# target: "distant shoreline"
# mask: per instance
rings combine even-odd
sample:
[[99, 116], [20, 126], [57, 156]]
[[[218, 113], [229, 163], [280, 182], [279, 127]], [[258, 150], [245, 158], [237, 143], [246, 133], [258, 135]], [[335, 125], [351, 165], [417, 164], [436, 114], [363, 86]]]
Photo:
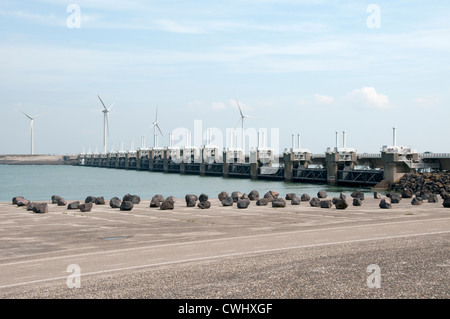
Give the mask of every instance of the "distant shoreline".
[[12, 154], [10, 155], [0, 155], [0, 165], [75, 165], [78, 163], [76, 155], [18, 155]]

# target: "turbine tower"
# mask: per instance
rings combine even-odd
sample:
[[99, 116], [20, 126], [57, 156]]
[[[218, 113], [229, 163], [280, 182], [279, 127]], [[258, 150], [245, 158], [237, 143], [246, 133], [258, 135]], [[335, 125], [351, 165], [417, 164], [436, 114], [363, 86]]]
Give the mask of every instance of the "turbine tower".
[[24, 112], [20, 110], [19, 111], [21, 112], [27, 117], [30, 119], [30, 123], [31, 141], [31, 155], [34, 155], [34, 140], [33, 129], [33, 125], [34, 119], [40, 116], [41, 115], [31, 116]]
[[163, 134], [158, 124], [159, 124], [158, 119], [158, 107], [156, 107], [156, 115], [155, 120], [152, 124], [154, 131], [154, 148], [156, 148], [158, 147], [157, 134], [156, 130], [157, 128], [163, 137]]
[[245, 151], [245, 147], [244, 142], [245, 144], [244, 133], [244, 119], [247, 118], [251, 119], [255, 119], [254, 117], [248, 116], [244, 114], [243, 113], [238, 101], [236, 97], [236, 102], [239, 109], [240, 115], [241, 117], [236, 124], [235, 127], [241, 122], [241, 140], [242, 152], [244, 155]]
[[103, 152], [106, 153], [107, 151], [107, 135], [109, 138], [109, 120], [108, 115], [110, 111], [114, 105], [114, 103], [108, 108], [107, 108], [102, 100], [99, 95], [97, 95], [99, 99], [102, 104], [104, 109], [102, 111], [104, 114], [104, 125], [103, 148]]

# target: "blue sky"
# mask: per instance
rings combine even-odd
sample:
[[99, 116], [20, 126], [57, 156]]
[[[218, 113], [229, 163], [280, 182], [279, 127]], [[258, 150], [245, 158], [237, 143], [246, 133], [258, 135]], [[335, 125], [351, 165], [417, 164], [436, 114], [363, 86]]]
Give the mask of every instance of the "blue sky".
[[[132, 140], [137, 148], [143, 135], [151, 147], [156, 105], [159, 111], [159, 124], [164, 134], [158, 144], [166, 146], [171, 130], [182, 127], [193, 130], [194, 120], [202, 120], [203, 128], [212, 127], [222, 130], [233, 127], [239, 118], [236, 97], [246, 114], [256, 117], [245, 122], [246, 128], [279, 128], [279, 151], [291, 146], [291, 134], [302, 134], [302, 146], [318, 154], [335, 143], [335, 131], [347, 131], [347, 145], [362, 152], [377, 153], [383, 145], [392, 144], [392, 126], [397, 127], [397, 143], [423, 151], [450, 152], [450, 145], [446, 138], [450, 132], [448, 123], [450, 71], [450, 1], [339, 1], [317, 0], [164, 1], [48, 0], [20, 1], [0, 0], [0, 154], [28, 154], [30, 149], [29, 120], [17, 108], [33, 115], [44, 113], [34, 121], [35, 152], [45, 154], [76, 154], [88, 148], [101, 150], [103, 141], [103, 115], [97, 93], [108, 105], [115, 103], [110, 115], [110, 142], [118, 150], [121, 140], [127, 150]], [[69, 28], [67, 21], [74, 12], [67, 9], [76, 4], [80, 9], [80, 28]], [[379, 9], [379, 24], [370, 29], [369, 24], [375, 12], [367, 9], [373, 4]]]

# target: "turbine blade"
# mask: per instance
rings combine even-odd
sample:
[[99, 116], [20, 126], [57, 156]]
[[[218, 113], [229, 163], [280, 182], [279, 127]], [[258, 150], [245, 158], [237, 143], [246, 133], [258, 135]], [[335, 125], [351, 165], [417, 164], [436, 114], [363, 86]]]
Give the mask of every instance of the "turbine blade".
[[49, 112], [44, 112], [46, 113], [42, 113], [35, 116], [32, 118], [34, 119], [43, 115], [47, 114]]
[[157, 128], [161, 134], [162, 137], [163, 135], [163, 134], [158, 124], [157, 123], [155, 124]]
[[244, 116], [242, 112], [241, 108], [238, 102], [237, 98], [236, 97], [236, 102], [238, 106], [241, 116], [242, 118]]
[[26, 113], [19, 109], [20, 113], [21, 112], [31, 120], [34, 118], [32, 117]]
[[240, 118], [236, 123], [234, 127], [235, 130], [238, 125], [243, 119], [244, 118]]
[[105, 110], [108, 110], [105, 105], [103, 101], [102, 100], [99, 95], [97, 95], [103, 106]]
[[110, 109], [107, 109], [108, 112], [112, 109], [115, 104], [115, 102], [108, 108]]

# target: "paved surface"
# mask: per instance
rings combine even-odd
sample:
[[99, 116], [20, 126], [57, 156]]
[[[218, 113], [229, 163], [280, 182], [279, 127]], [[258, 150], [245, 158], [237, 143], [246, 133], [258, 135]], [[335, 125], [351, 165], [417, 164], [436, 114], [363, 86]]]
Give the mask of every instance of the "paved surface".
[[[177, 200], [174, 211], [163, 211], [149, 207], [149, 200], [144, 200], [130, 212], [122, 212], [107, 205], [94, 207], [91, 212], [70, 211], [52, 204], [49, 213], [41, 215], [32, 213], [8, 203], [0, 203], [0, 297], [5, 298], [290, 298], [450, 298], [450, 209], [443, 208], [442, 203], [425, 203], [420, 206], [412, 206], [407, 198], [389, 210], [378, 209], [379, 201], [367, 197], [361, 207], [350, 206], [345, 210], [311, 208], [307, 202], [295, 207], [288, 203], [287, 208], [257, 207], [253, 201], [248, 209], [242, 210], [235, 207], [222, 207], [217, 199], [212, 199], [212, 207], [207, 210], [186, 207], [183, 199]], [[374, 287], [375, 280], [368, 283], [368, 277], [380, 279], [378, 288]], [[72, 269], [78, 269], [81, 276], [77, 279]], [[69, 288], [74, 283], [80, 283], [80, 288]], [[375, 271], [369, 265], [377, 265], [379, 273]]]

